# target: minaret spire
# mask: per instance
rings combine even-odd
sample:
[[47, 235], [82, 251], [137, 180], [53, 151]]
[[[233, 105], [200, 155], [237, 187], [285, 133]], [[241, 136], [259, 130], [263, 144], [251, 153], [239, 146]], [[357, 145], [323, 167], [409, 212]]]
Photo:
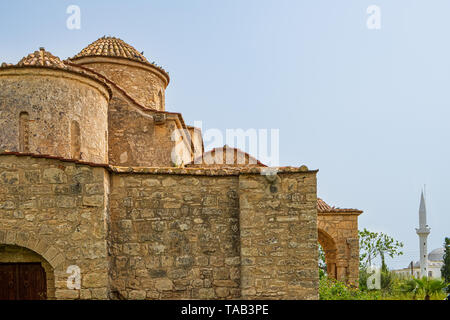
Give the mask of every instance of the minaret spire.
[[422, 190], [419, 209], [419, 228], [416, 229], [416, 233], [417, 233], [419, 237], [420, 257], [420, 268], [421, 272], [420, 273], [421, 277], [427, 276], [427, 267], [428, 263], [427, 256], [427, 238], [429, 234], [431, 229], [427, 225], [425, 200], [423, 191]]

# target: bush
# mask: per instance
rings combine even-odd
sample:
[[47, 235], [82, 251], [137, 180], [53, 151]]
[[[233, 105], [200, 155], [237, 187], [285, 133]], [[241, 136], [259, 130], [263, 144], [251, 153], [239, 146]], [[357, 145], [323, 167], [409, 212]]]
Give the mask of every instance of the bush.
[[319, 281], [319, 296], [320, 300], [379, 300], [380, 296], [379, 292], [375, 291], [364, 291], [357, 288], [353, 288], [348, 286], [342, 282], [323, 276]]
[[[329, 278], [325, 275], [321, 275], [319, 282], [319, 296], [320, 300], [409, 300], [424, 299], [443, 300], [446, 295], [442, 289], [444, 281], [435, 280], [427, 280], [427, 286], [423, 285], [422, 288], [418, 285], [417, 279], [400, 279], [391, 273], [386, 273], [383, 277], [383, 271], [381, 277], [381, 285], [385, 287], [380, 290], [367, 290], [367, 279], [369, 274], [361, 269], [360, 278], [360, 287], [356, 288], [348, 286], [342, 282]], [[432, 290], [435, 286], [431, 284], [442, 282], [439, 290]]]

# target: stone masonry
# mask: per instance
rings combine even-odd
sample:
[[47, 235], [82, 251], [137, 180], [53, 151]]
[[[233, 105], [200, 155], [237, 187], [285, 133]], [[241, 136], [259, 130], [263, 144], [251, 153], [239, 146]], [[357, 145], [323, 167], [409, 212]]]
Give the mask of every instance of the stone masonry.
[[[38, 263], [44, 269], [47, 299], [318, 299], [318, 242], [325, 249], [329, 275], [355, 285], [358, 277], [357, 217], [362, 211], [330, 207], [317, 197], [316, 171], [305, 167], [281, 167], [274, 171], [243, 151], [225, 146], [232, 156], [232, 163], [208, 162], [212, 155], [220, 154], [221, 147], [205, 153], [200, 130], [185, 124], [181, 114], [165, 110], [165, 90], [169, 82], [169, 74], [120, 39], [102, 37], [72, 58], [62, 61], [43, 48], [25, 57], [15, 65], [3, 63], [0, 68], [0, 264]], [[73, 267], [80, 269], [80, 287], [70, 286]]]

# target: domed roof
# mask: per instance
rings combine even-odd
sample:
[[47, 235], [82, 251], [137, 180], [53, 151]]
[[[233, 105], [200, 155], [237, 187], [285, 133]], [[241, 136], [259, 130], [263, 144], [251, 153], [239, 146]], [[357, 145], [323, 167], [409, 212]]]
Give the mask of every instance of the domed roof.
[[445, 252], [444, 248], [438, 248], [436, 249], [435, 249], [428, 254], [428, 260], [433, 261], [443, 261], [444, 252]]
[[53, 68], [66, 69], [68, 68], [58, 57], [54, 56], [43, 48], [38, 49], [40, 50], [34, 52], [23, 58], [18, 62], [17, 66], [25, 67], [28, 66], [40, 66]]
[[149, 63], [147, 59], [133, 47], [122, 40], [118, 38], [112, 37], [102, 37], [89, 45], [85, 48], [79, 53], [72, 58], [75, 59], [85, 57], [100, 56], [113, 57], [117, 57], [126, 58], [140, 62]]

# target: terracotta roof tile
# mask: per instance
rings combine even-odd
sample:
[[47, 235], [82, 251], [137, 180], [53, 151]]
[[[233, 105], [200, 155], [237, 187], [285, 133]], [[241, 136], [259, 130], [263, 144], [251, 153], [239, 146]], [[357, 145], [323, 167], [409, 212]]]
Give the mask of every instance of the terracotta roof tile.
[[79, 53], [73, 57], [74, 59], [83, 57], [94, 56], [120, 57], [142, 62], [149, 63], [147, 59], [133, 47], [122, 40], [118, 38], [112, 37], [102, 37], [89, 45], [85, 48]]
[[43, 48], [41, 48], [33, 53], [32, 53], [22, 59], [18, 62], [17, 66], [30, 66], [49, 67], [53, 68], [66, 69], [68, 68], [58, 57], [54, 56]]
[[[268, 167], [262, 163], [258, 160], [242, 150], [225, 145], [220, 148], [216, 148], [204, 153], [192, 162], [186, 165], [188, 167], [219, 167], [223, 168], [228, 167]], [[215, 158], [217, 152], [219, 156], [218, 160], [225, 162], [223, 163], [215, 163]], [[227, 159], [227, 152], [231, 152], [233, 159]], [[226, 163], [227, 161], [230, 163]]]
[[333, 207], [327, 204], [326, 202], [319, 198], [317, 198], [317, 208], [319, 213], [342, 213], [346, 212], [350, 213], [351, 212], [362, 213], [362, 211], [357, 209], [351, 209], [337, 208], [333, 206]]
[[75, 60], [76, 59], [86, 57], [100, 56], [109, 57], [115, 57], [124, 58], [132, 60], [137, 61], [150, 65], [159, 69], [168, 75], [168, 74], [162, 67], [158, 65], [154, 62], [149, 62], [144, 55], [137, 50], [132, 46], [128, 44], [124, 41], [118, 38], [114, 37], [107, 37], [103, 36], [105, 37], [100, 38], [89, 45], [71, 59]]

